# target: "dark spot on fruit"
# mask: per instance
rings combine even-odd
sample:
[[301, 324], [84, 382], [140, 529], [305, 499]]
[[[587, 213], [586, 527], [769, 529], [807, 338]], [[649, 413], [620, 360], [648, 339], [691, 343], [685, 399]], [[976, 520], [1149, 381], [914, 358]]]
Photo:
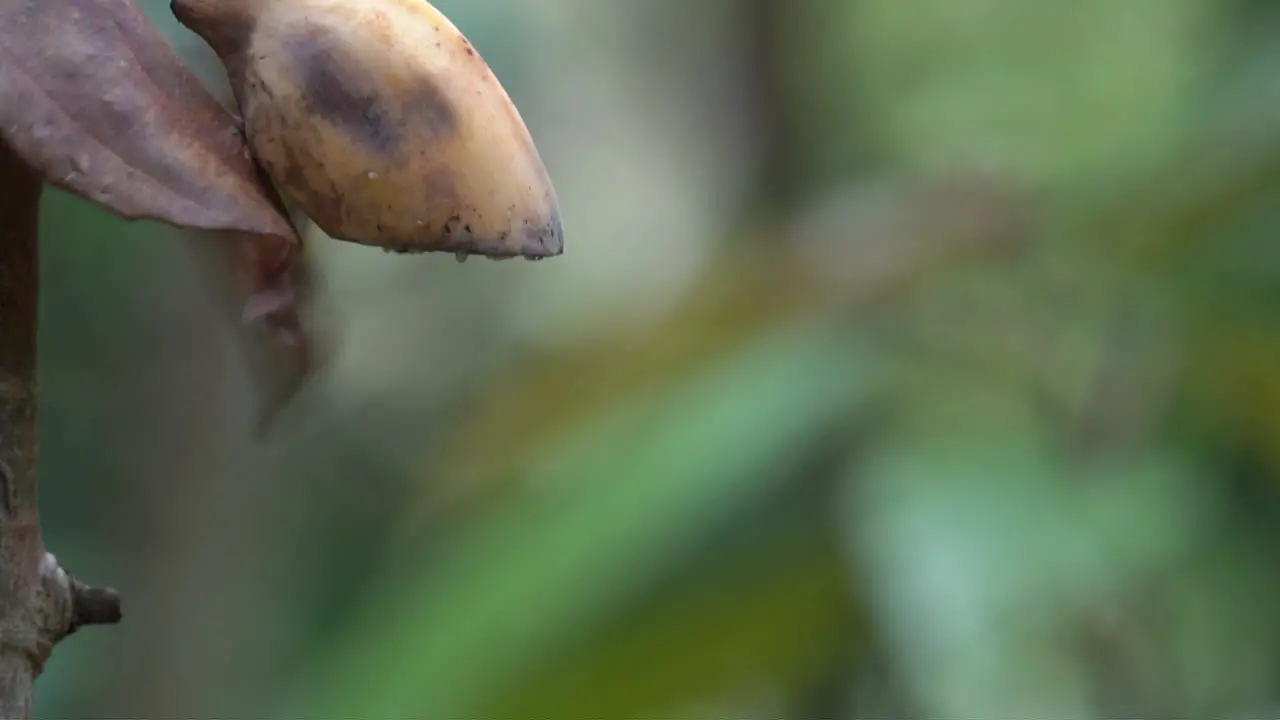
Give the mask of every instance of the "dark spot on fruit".
[[285, 52], [300, 73], [303, 98], [312, 113], [340, 128], [374, 153], [386, 155], [394, 152], [398, 139], [396, 121], [360, 70], [355, 60], [342, 51], [341, 46], [326, 29], [312, 26], [308, 31], [292, 36], [285, 41]]
[[454, 109], [442, 89], [431, 80], [424, 77], [403, 101], [403, 122], [417, 134], [425, 134], [428, 141], [444, 136], [451, 135], [455, 130], [457, 119]]

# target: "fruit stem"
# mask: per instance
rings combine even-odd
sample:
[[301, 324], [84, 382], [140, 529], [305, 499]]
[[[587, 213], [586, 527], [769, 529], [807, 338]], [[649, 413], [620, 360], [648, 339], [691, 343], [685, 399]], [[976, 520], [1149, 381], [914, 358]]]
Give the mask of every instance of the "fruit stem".
[[[242, 57], [247, 50], [255, 26], [268, 0], [171, 0], [171, 10], [180, 23], [204, 39], [232, 73], [232, 66], [243, 67]], [[232, 78], [234, 87], [236, 78]]]

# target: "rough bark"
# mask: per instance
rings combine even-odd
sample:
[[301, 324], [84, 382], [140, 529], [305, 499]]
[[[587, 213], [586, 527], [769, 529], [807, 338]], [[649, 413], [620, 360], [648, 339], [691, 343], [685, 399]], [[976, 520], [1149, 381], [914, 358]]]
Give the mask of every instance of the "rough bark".
[[38, 208], [43, 184], [41, 178], [4, 144], [0, 142], [0, 718], [30, 718], [34, 684], [55, 644], [83, 625], [119, 622], [120, 602], [114, 590], [90, 588], [71, 577], [44, 548], [40, 522], [35, 471], [38, 452], [36, 432], [37, 381], [36, 362], [36, 334], [38, 311]]

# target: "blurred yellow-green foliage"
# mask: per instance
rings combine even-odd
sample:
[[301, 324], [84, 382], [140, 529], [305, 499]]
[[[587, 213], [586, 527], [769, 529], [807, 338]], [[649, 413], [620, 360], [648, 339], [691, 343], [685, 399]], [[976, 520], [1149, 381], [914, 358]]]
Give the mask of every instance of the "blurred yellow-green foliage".
[[[568, 252], [540, 265], [397, 256], [315, 237], [326, 327], [336, 352], [266, 443], [248, 435], [249, 386], [233, 333], [192, 253], [194, 240], [153, 225], [124, 223], [54, 192], [45, 205], [41, 490], [49, 544], [71, 570], [124, 592], [125, 624], [81, 632], [57, 650], [39, 689], [43, 717], [708, 718], [1270, 716], [1280, 711], [1280, 152], [1280, 6], [1261, 0], [541, 0], [437, 0], [486, 57], [521, 108], [561, 194]], [[210, 84], [221, 82], [208, 50], [172, 20], [163, 0], [143, 7]]]

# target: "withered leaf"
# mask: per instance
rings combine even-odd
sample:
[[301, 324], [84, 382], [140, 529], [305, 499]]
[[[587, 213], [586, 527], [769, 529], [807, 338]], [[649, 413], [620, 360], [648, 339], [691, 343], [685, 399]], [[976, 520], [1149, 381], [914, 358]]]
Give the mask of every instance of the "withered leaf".
[[96, 203], [124, 218], [157, 220], [176, 227], [217, 232], [206, 238], [214, 273], [230, 273], [229, 295], [247, 329], [266, 421], [305, 379], [313, 363], [312, 342], [298, 307], [306, 300], [307, 285], [299, 280], [310, 274], [300, 237], [261, 168], [251, 156], [236, 120], [210, 93], [130, 0], [0, 0], [0, 138], [48, 182]]
[[51, 183], [89, 199], [128, 219], [154, 219], [185, 228], [238, 231], [277, 236], [296, 242], [296, 233], [264, 188], [234, 118], [209, 93], [160, 34], [129, 0], [6, 0], [0, 4], [0, 137]]
[[282, 408], [298, 391], [322, 356], [324, 348], [310, 325], [308, 310], [312, 309], [313, 290], [316, 280], [313, 267], [303, 256], [281, 257], [276, 254], [281, 248], [262, 237], [243, 233], [191, 233], [189, 243], [198, 256], [209, 260], [205, 265], [226, 295], [233, 299], [233, 320], [241, 324], [243, 347], [256, 388], [256, 422], [260, 433], [271, 425]]

